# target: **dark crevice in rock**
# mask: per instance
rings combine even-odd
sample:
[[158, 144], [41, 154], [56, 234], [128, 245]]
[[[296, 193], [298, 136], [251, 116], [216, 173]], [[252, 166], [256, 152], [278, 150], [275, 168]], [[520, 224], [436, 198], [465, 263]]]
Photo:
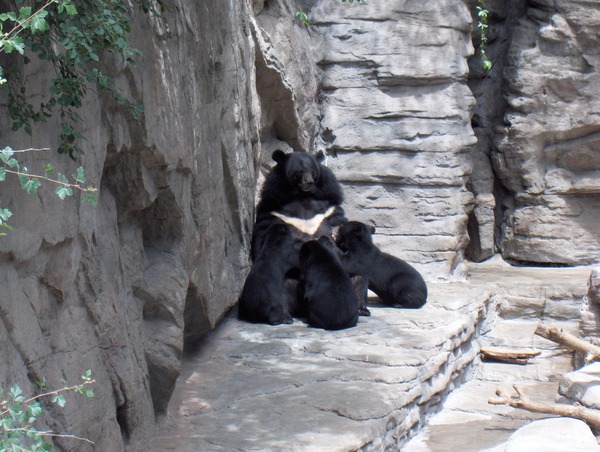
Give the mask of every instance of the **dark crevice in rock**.
[[483, 260], [481, 254], [481, 243], [479, 227], [474, 211], [470, 211], [468, 215], [467, 228], [469, 238], [469, 242], [465, 250], [465, 257], [469, 260], [475, 262], [479, 262]]
[[[512, 44], [513, 30], [519, 20], [527, 13], [527, 3], [523, 0], [511, 0], [506, 2], [485, 5], [489, 10], [488, 43], [486, 49], [487, 56], [494, 63], [491, 72], [485, 72], [482, 67], [479, 43], [481, 36], [477, 26], [477, 13], [474, 2], [471, 11], [474, 19], [472, 36], [475, 53], [469, 60], [469, 71], [468, 84], [476, 99], [476, 105], [474, 109], [471, 124], [478, 141], [473, 153], [474, 169], [467, 186], [474, 196], [476, 207], [470, 212], [467, 225], [470, 241], [465, 251], [465, 257], [478, 263], [491, 257], [498, 249], [502, 249], [502, 236], [499, 230], [502, 226], [506, 204], [513, 204], [504, 198], [510, 192], [503, 187], [495, 169], [494, 157], [497, 152], [493, 138], [494, 134], [505, 126], [505, 116], [508, 104], [505, 98], [506, 81], [503, 75], [509, 49]], [[494, 219], [490, 221], [490, 214], [494, 214]]]
[[126, 413], [126, 406], [124, 402], [122, 405], [116, 407], [116, 419], [121, 431], [122, 437], [126, 444], [130, 437], [130, 433]]
[[140, 213], [141, 225], [143, 229], [143, 238], [145, 247], [154, 247], [158, 249], [169, 250], [177, 246], [184, 234], [183, 214], [178, 205], [177, 196], [169, 189], [159, 190], [157, 198], [152, 205]]
[[203, 295], [199, 292], [197, 287], [191, 285], [188, 289], [186, 297], [183, 316], [184, 320], [184, 353], [193, 352], [203, 341], [211, 328], [206, 309], [206, 304]]
[[156, 417], [166, 414], [168, 404], [178, 376], [180, 372], [180, 368], [162, 360], [156, 354], [146, 353], [145, 355], [148, 368], [148, 377], [154, 410]]
[[271, 128], [279, 140], [289, 143], [292, 147], [299, 147], [298, 137], [299, 121], [294, 94], [291, 87], [284, 77], [284, 73], [282, 65], [273, 54], [269, 43], [259, 34], [263, 31], [259, 29], [254, 31], [256, 53], [255, 57], [256, 87], [261, 103], [263, 115], [263, 131], [260, 135], [266, 135]]

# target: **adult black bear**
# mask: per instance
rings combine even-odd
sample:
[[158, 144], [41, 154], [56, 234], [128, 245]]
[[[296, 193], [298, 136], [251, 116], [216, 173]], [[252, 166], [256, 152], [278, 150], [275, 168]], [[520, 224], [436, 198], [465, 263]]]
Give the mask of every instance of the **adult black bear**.
[[346, 220], [342, 208], [343, 196], [341, 188], [332, 171], [320, 163], [324, 160], [324, 154], [320, 151], [315, 156], [302, 152], [294, 152], [287, 154], [280, 150], [273, 151], [272, 157], [276, 164], [267, 176], [260, 194], [260, 199], [256, 209], [256, 220], [252, 236], [251, 257], [255, 259], [266, 237], [269, 226], [277, 220], [282, 220], [295, 228], [294, 233], [305, 240], [322, 235], [331, 235], [331, 227], [339, 225]]
[[258, 323], [266, 323], [274, 325], [284, 323], [289, 324], [293, 322], [290, 312], [289, 300], [284, 287], [286, 283], [286, 273], [292, 269], [298, 266], [298, 251], [301, 243], [294, 239], [290, 226], [278, 221], [267, 228], [264, 242], [258, 254], [246, 279], [239, 302], [238, 317], [242, 320]]
[[324, 236], [316, 240], [309, 240], [302, 245], [299, 256], [302, 278], [300, 282], [300, 302], [305, 304], [307, 321], [310, 326], [331, 330], [337, 330], [351, 327], [356, 325], [358, 318], [358, 302], [355, 291], [349, 276], [343, 268], [334, 250], [335, 246], [331, 238]]
[[420, 308], [425, 304], [427, 297], [427, 286], [420, 273], [405, 261], [381, 251], [372, 243], [372, 235], [375, 231], [374, 227], [355, 221], [349, 221], [341, 226], [338, 231], [336, 241], [340, 249], [344, 252], [342, 260], [343, 266], [350, 275], [361, 275], [367, 279], [369, 288], [382, 299], [386, 305], [401, 308]]

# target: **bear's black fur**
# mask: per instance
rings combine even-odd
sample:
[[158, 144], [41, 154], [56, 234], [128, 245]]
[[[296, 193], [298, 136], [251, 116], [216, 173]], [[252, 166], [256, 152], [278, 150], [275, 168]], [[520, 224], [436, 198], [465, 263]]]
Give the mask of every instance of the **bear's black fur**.
[[265, 240], [246, 279], [239, 302], [238, 317], [242, 320], [258, 323], [266, 323], [274, 325], [284, 323], [288, 324], [293, 322], [289, 304], [293, 301], [288, 298], [286, 287], [286, 274], [292, 269], [298, 267], [298, 251], [301, 243], [295, 240], [291, 231], [291, 227], [281, 222], [277, 222], [271, 225], [266, 231]]
[[343, 268], [334, 249], [335, 245], [331, 238], [323, 236], [317, 240], [309, 240], [302, 245], [299, 256], [302, 277], [300, 281], [300, 300], [305, 306], [307, 322], [311, 326], [331, 330], [337, 330], [351, 327], [356, 325], [358, 318], [358, 302], [355, 291], [349, 276]]
[[420, 308], [426, 303], [427, 295], [427, 286], [420, 273], [405, 261], [379, 250], [372, 241], [372, 235], [375, 231], [374, 227], [355, 221], [350, 221], [340, 226], [336, 240], [338, 246], [344, 253], [341, 260], [346, 271], [351, 275], [361, 275], [367, 279], [369, 288], [382, 299], [383, 303], [390, 306], [401, 308]]
[[[253, 231], [251, 250], [251, 258], [255, 259], [265, 239], [266, 232], [272, 223], [278, 221], [277, 214], [284, 221], [295, 226], [297, 237], [306, 240], [312, 237], [323, 235], [331, 235], [331, 227], [336, 226], [346, 221], [343, 210], [340, 206], [343, 201], [343, 196], [341, 188], [332, 171], [321, 164], [324, 158], [323, 152], [319, 152], [315, 156], [302, 152], [295, 152], [287, 154], [280, 150], [273, 151], [272, 157], [276, 164], [268, 174], [262, 188], [256, 211], [256, 220]], [[322, 221], [315, 234], [309, 233], [305, 230], [306, 223], [314, 223], [315, 219]], [[297, 219], [306, 221], [293, 222]]]
[[[366, 305], [368, 296], [368, 280], [360, 274], [357, 274], [350, 277], [358, 302], [358, 308], [359, 316], [370, 316], [371, 314]], [[333, 240], [329, 239], [330, 240], [322, 240], [321, 243], [327, 246], [328, 249], [337, 257], [339, 262], [343, 264], [342, 259], [344, 258], [342, 250], [339, 248]], [[324, 236], [330, 238], [332, 235], [322, 235], [315, 238], [323, 237]]]

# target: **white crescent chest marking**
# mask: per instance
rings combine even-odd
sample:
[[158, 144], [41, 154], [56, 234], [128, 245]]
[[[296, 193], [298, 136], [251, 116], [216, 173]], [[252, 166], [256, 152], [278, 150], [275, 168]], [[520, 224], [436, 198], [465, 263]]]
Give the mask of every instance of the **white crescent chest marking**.
[[272, 215], [276, 217], [299, 230], [305, 234], [314, 235], [324, 220], [331, 216], [335, 209], [335, 206], [332, 206], [323, 213], [318, 214], [313, 217], [309, 219], [303, 219], [295, 217], [290, 217], [278, 212], [271, 212]]

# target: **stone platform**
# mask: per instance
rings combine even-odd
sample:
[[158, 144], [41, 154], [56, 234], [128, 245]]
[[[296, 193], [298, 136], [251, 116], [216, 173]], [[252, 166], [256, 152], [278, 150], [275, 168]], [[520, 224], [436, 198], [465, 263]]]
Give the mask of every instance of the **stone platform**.
[[[465, 282], [431, 284], [428, 304], [420, 310], [402, 310], [373, 306], [371, 317], [361, 317], [357, 327], [335, 332], [314, 329], [297, 320], [291, 325], [253, 325], [228, 317], [193, 355], [186, 357], [166, 418], [161, 423], [153, 450], [201, 451], [259, 450], [332, 451], [401, 449], [413, 435], [425, 427], [429, 418], [439, 410], [449, 394], [464, 382], [490, 387], [473, 393], [472, 403], [486, 402], [493, 393], [496, 378], [507, 379], [506, 368], [488, 369], [486, 378], [481, 378], [482, 367], [478, 357], [481, 343], [492, 342], [494, 328], [512, 320], [496, 314], [514, 311], [502, 307], [509, 297], [531, 298], [526, 306], [543, 306], [549, 294], [559, 294], [566, 302], [555, 301], [559, 317], [569, 316], [585, 292], [589, 269], [514, 269], [499, 261], [471, 268], [471, 278]], [[551, 387], [553, 383], [540, 374], [553, 367], [547, 363], [554, 359], [551, 345], [546, 345], [548, 352], [534, 372], [539, 376], [531, 381]], [[534, 323], [538, 321], [533, 312], [529, 318]], [[512, 328], [502, 339], [508, 342]], [[567, 362], [559, 360], [560, 372]], [[484, 421], [494, 423], [493, 415]], [[538, 308], [526, 307], [527, 313]], [[548, 315], [549, 309], [540, 308]]]

